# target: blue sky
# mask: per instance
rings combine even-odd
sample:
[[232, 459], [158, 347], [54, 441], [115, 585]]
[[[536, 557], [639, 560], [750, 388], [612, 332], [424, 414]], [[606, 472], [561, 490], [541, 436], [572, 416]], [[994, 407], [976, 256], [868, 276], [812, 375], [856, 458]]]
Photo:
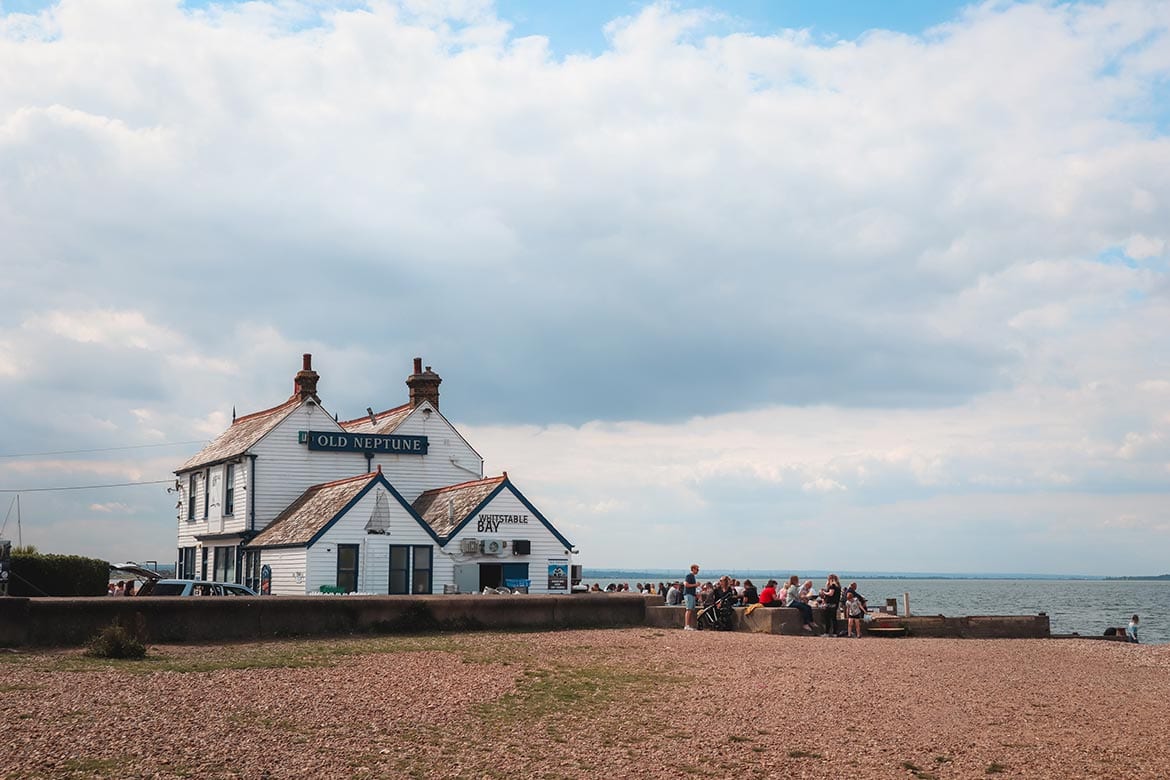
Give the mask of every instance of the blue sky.
[[[742, 32], [767, 35], [786, 29], [807, 29], [815, 36], [828, 40], [840, 39], [851, 40], [872, 29], [893, 30], [910, 34], [919, 34], [954, 17], [966, 4], [946, 1], [894, 0], [887, 2], [819, 2], [815, 0], [739, 0], [712, 4], [681, 2], [674, 4], [678, 10], [698, 9], [721, 16], [720, 28], [727, 32]], [[606, 49], [605, 25], [613, 19], [636, 14], [644, 4], [625, 0], [599, 0], [581, 3], [547, 3], [522, 0], [507, 0], [496, 4], [501, 16], [511, 21], [515, 35], [542, 35], [548, 37], [554, 50], [562, 55], [576, 53], [598, 54]]]
[[443, 410], [498, 472], [505, 470], [594, 566], [673, 567], [701, 556], [709, 567], [1106, 574], [1167, 571], [1170, 534], [1170, 268], [1169, 7], [1164, 3], [764, 3], [262, 2], [215, 5], [88, 0], [0, 2], [0, 389], [0, 490], [21, 491], [25, 539], [53, 551], [160, 560], [174, 557], [173, 498], [159, 484], [65, 492], [48, 488], [160, 481], [232, 418], [283, 401], [303, 352], [313, 352], [326, 407], [346, 418], [401, 403], [411, 359], [419, 354], [443, 376]]

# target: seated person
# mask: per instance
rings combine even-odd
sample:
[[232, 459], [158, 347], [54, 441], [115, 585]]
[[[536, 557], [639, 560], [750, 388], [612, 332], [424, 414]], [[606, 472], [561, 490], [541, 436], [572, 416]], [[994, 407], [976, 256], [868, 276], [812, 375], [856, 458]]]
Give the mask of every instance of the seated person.
[[776, 589], [777, 581], [774, 579], [769, 579], [764, 588], [760, 591], [758, 600], [762, 605], [772, 607], [782, 606], [782, 603], [778, 600]]
[[742, 587], [741, 598], [741, 603], [744, 605], [759, 603], [760, 599], [756, 588], [750, 579], [745, 579]]

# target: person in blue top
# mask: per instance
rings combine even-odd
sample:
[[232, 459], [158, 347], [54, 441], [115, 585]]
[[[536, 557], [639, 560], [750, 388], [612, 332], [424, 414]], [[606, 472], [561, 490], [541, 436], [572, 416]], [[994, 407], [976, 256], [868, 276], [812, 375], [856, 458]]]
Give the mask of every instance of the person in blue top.
[[1138, 638], [1139, 616], [1134, 614], [1127, 626], [1125, 632], [1127, 640], [1132, 643], [1138, 643]]
[[696, 606], [698, 585], [697, 576], [700, 569], [699, 564], [691, 564], [690, 571], [684, 578], [684, 590], [683, 594], [686, 608], [684, 630], [697, 630], [696, 625]]

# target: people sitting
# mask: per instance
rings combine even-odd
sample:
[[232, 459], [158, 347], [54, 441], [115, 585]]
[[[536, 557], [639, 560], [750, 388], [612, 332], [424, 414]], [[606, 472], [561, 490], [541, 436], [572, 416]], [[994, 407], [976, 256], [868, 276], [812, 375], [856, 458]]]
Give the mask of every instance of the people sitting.
[[812, 610], [808, 603], [808, 596], [812, 591], [812, 581], [807, 582], [807, 592], [801, 590], [798, 575], [791, 575], [787, 590], [787, 599], [786, 606], [798, 609], [801, 613], [804, 622], [803, 630], [810, 633], [814, 631]]
[[767, 607], [778, 607], [783, 606], [783, 602], [779, 598], [776, 590], [777, 582], [775, 579], [769, 579], [759, 594], [759, 603]]
[[741, 604], [745, 606], [752, 604], [759, 603], [760, 599], [756, 588], [750, 579], [745, 579], [743, 583], [742, 590], [740, 597]]

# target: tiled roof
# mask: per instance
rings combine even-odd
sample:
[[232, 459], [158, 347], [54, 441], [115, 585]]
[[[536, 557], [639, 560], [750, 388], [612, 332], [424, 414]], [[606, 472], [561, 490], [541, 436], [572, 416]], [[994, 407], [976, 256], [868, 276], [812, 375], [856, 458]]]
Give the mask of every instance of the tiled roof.
[[371, 481], [379, 476], [378, 471], [310, 487], [249, 543], [249, 547], [257, 547], [306, 544], [347, 506]]
[[413, 508], [440, 538], [446, 537], [505, 480], [505, 476], [477, 480], [426, 491], [417, 497], [413, 503]]
[[391, 434], [412, 411], [412, 406], [408, 403], [401, 406], [375, 414], [376, 424], [371, 422], [368, 416], [362, 417], [347, 421], [343, 421], [339, 423], [345, 430], [357, 433]]
[[300, 405], [301, 399], [297, 396], [293, 396], [280, 405], [270, 409], [237, 418], [230, 427], [177, 469], [176, 474], [207, 464], [221, 461], [242, 455]]

